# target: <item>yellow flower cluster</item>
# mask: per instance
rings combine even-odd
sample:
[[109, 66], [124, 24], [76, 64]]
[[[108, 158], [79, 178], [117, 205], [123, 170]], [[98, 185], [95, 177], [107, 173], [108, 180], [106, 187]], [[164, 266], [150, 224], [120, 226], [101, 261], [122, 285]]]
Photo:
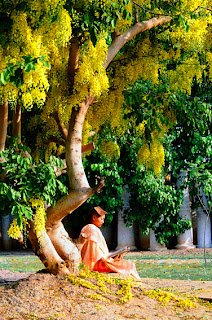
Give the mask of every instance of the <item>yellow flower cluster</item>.
[[[118, 277], [112, 277], [108, 275], [102, 273], [90, 271], [88, 267], [84, 266], [80, 273], [77, 275], [70, 274], [67, 278], [67, 280], [71, 281], [73, 284], [82, 286], [93, 290], [98, 291], [100, 290], [101, 292], [117, 296], [119, 296], [118, 303], [124, 303], [128, 301], [132, 298], [132, 294], [131, 290], [135, 283], [136, 284], [138, 283], [137, 282], [130, 278], [124, 280], [117, 276]], [[106, 286], [106, 283], [110, 285], [117, 285], [119, 286], [119, 290], [118, 290], [113, 294], [110, 289]], [[88, 294], [90, 298], [96, 299], [104, 301], [102, 298], [100, 294], [96, 293], [92, 294]], [[91, 282], [84, 279], [91, 279], [96, 280], [96, 285]]]
[[131, 14], [131, 18], [129, 19], [123, 18], [123, 13], [121, 16], [120, 14], [120, 19], [118, 19], [117, 24], [117, 29], [122, 33], [131, 26], [132, 22], [133, 12], [132, 13], [133, 9], [133, 3], [131, 2], [129, 2], [129, 4], [125, 6], [126, 5], [123, 5], [123, 9], [124, 9]]
[[211, 52], [207, 52], [206, 54], [208, 63], [209, 71], [209, 78], [211, 82], [212, 79], [212, 53]]
[[92, 128], [88, 121], [86, 120], [85, 119], [84, 123], [82, 135], [82, 145], [84, 145], [88, 144], [89, 136], [90, 138], [90, 133]]
[[56, 153], [58, 149], [57, 148], [56, 143], [52, 142], [50, 142], [47, 146], [47, 148], [45, 150], [45, 161], [47, 164], [51, 155]]
[[81, 279], [75, 275], [71, 274], [67, 276], [67, 280], [71, 281], [72, 284], [81, 286], [89, 289], [98, 290], [98, 286], [97, 286], [86, 280], [82, 279]]
[[188, 299], [178, 298], [177, 297], [178, 302], [177, 300], [176, 306], [179, 307], [186, 309], [189, 308], [196, 308], [198, 307], [196, 303]]
[[138, 164], [143, 164], [147, 166], [148, 168], [148, 162], [149, 164], [151, 154], [150, 149], [148, 143], [144, 140], [142, 147], [139, 149], [138, 154]]
[[107, 47], [105, 38], [101, 37], [97, 42], [95, 48], [92, 43], [90, 39], [87, 44], [82, 47], [81, 54], [79, 64], [79, 68], [77, 73], [75, 77], [74, 91], [74, 95], [72, 97], [72, 106], [78, 105], [89, 95], [94, 97], [99, 98], [101, 94], [105, 91], [107, 91], [109, 87], [109, 83], [107, 75], [103, 64], [106, 58], [107, 51]]
[[103, 140], [101, 143], [100, 148], [100, 152], [105, 155], [110, 159], [118, 159], [120, 156], [120, 149], [117, 143], [116, 142]]
[[[13, 22], [10, 37], [10, 41], [6, 50], [0, 49], [0, 71], [3, 70], [8, 62], [16, 64], [21, 61], [21, 56], [30, 56], [35, 59], [41, 55], [45, 55], [47, 60], [51, 63], [52, 67], [51, 75], [48, 80], [49, 70], [43, 63], [39, 61], [36, 66], [36, 71], [31, 71], [28, 73], [24, 73], [24, 84], [18, 89], [9, 83], [7, 85], [0, 88], [0, 99], [7, 97], [10, 103], [16, 103], [19, 97], [24, 108], [29, 109], [35, 104], [39, 106], [43, 106], [46, 100], [46, 93], [51, 85], [55, 97], [59, 97], [58, 92], [51, 82], [57, 83], [56, 88], [59, 82], [61, 87], [68, 87], [67, 75], [64, 78], [64, 70], [67, 66], [64, 59], [64, 51], [68, 62], [68, 55], [69, 57], [67, 45], [71, 37], [72, 30], [71, 25], [71, 19], [67, 11], [63, 7], [65, 0], [44, 1], [38, 0], [30, 0], [29, 5], [32, 11], [24, 12], [14, 10], [11, 16]], [[57, 18], [53, 23], [51, 19], [58, 13], [60, 14], [60, 22]], [[62, 93], [63, 101], [63, 105], [67, 97], [63, 97], [64, 89]], [[37, 26], [33, 29], [33, 22]], [[51, 22], [51, 27], [48, 26]], [[60, 83], [61, 78], [63, 81]], [[30, 26], [28, 22], [30, 21]]]
[[124, 101], [124, 97], [122, 91], [123, 87], [120, 86], [117, 90], [113, 91], [111, 91], [109, 95], [105, 95], [101, 97], [100, 96], [99, 103], [96, 105], [92, 106], [89, 109], [86, 117], [89, 122], [92, 126], [92, 129], [97, 132], [101, 126], [105, 121], [105, 119], [109, 120], [112, 128], [116, 129], [118, 128], [120, 135], [123, 134], [127, 127], [127, 120], [123, 120], [123, 115], [122, 106]]
[[179, 78], [181, 83], [180, 87], [180, 90], [188, 93], [189, 95], [191, 92], [191, 85], [193, 81], [194, 77], [196, 77], [197, 81], [200, 81], [202, 77], [202, 67], [201, 67], [197, 58], [198, 57], [192, 57], [188, 58], [183, 64], [177, 66], [175, 71], [171, 70], [167, 72], [166, 73], [166, 74], [171, 85], [173, 90], [179, 90]]
[[36, 234], [39, 241], [41, 241], [44, 234], [46, 230], [45, 227], [45, 221], [46, 217], [44, 204], [43, 200], [34, 198], [31, 198], [29, 201], [32, 208], [35, 209], [35, 214], [33, 215], [34, 229]]
[[142, 137], [145, 131], [145, 127], [147, 122], [145, 119], [144, 121], [141, 121], [143, 122], [139, 124], [136, 128], [136, 130], [137, 134], [138, 134]]
[[150, 147], [146, 140], [143, 141], [143, 146], [139, 149], [138, 154], [138, 164], [141, 165], [145, 165], [147, 169], [151, 169], [153, 167], [154, 172], [157, 176], [161, 174], [162, 167], [164, 166], [165, 162], [165, 158], [164, 149], [161, 141], [160, 141], [158, 133], [154, 131], [151, 135], [152, 137], [152, 141]]
[[28, 0], [28, 4], [30, 7], [30, 17], [32, 21], [35, 25], [37, 25], [39, 21], [44, 20], [51, 21], [51, 20], [61, 9], [65, 2], [65, 0], [47, 0], [43, 1], [39, 0]]
[[122, 295], [121, 300], [120, 298], [120, 303], [124, 303], [129, 301], [130, 299], [131, 301], [132, 295], [133, 297], [131, 290], [132, 284], [132, 280], [133, 279], [129, 278], [126, 280], [122, 280], [120, 283], [121, 287], [122, 288], [115, 293], [118, 295]]
[[0, 86], [0, 103], [3, 104], [5, 100], [5, 98], [6, 96], [8, 101], [12, 106], [14, 103], [15, 105], [18, 98], [18, 94], [19, 92], [18, 88], [14, 87], [9, 81], [5, 86]]
[[104, 302], [108, 301], [106, 298], [99, 294], [95, 293], [91, 294], [92, 293], [88, 293], [87, 295], [86, 293], [86, 298], [89, 298], [93, 300], [97, 300], [104, 301]]
[[206, 0], [185, 0], [181, 2], [182, 9], [185, 9], [183, 10], [190, 12], [188, 11], [192, 11], [192, 12], [202, 7], [208, 8], [206, 7], [208, 6], [210, 1]]
[[17, 219], [14, 219], [10, 226], [9, 231], [8, 229], [8, 233], [9, 237], [10, 237], [17, 240], [21, 234], [23, 227], [24, 226], [20, 227], [19, 226], [17, 222]]
[[151, 147], [151, 162], [153, 166], [154, 172], [156, 175], [160, 175], [162, 166], [164, 166], [165, 162], [165, 157], [163, 145], [161, 143], [158, 139], [157, 137], [153, 139]]
[[163, 305], [167, 304], [170, 300], [176, 303], [176, 306], [184, 308], [196, 308], [197, 306], [198, 305], [189, 299], [180, 298], [175, 295], [172, 293], [160, 290], [161, 289], [157, 289], [155, 290], [146, 290], [142, 292], [145, 295], [151, 298], [156, 299], [161, 302], [162, 302]]
[[120, 54], [114, 60], [113, 64], [108, 68], [107, 72], [111, 85], [111, 90], [109, 95], [105, 95], [100, 98], [98, 104], [89, 109], [87, 116], [88, 121], [92, 124], [93, 130], [98, 131], [99, 127], [105, 122], [105, 119], [109, 119], [112, 128], [121, 135], [124, 133], [128, 126], [128, 121], [123, 118], [123, 104], [124, 100], [123, 91], [127, 85], [133, 84], [141, 75], [145, 79], [151, 79], [153, 83], [158, 83], [158, 71], [161, 67], [158, 60], [159, 60], [158, 52], [160, 52], [162, 57], [161, 49], [153, 47], [149, 37], [139, 43], [133, 52], [129, 51], [128, 53]]
[[[23, 12], [18, 11], [14, 11], [11, 16], [13, 22], [10, 37], [10, 41], [7, 48], [4, 52], [4, 58], [0, 63], [0, 69], [4, 68], [8, 62], [16, 64], [16, 63], [21, 61], [21, 57], [24, 56], [38, 57], [41, 55], [42, 43], [42, 38], [40, 34], [36, 31], [32, 31], [31, 27], [28, 24], [27, 18], [27, 14]], [[22, 103], [25, 108], [31, 108], [34, 102], [39, 105], [43, 105], [45, 101], [46, 97], [46, 92], [49, 87], [47, 76], [47, 67], [44, 66], [42, 62], [38, 62], [36, 66], [36, 71], [32, 71], [28, 73], [24, 73], [24, 82], [22, 86], [18, 89], [14, 86], [9, 83], [1, 88], [0, 93], [1, 96], [7, 97], [10, 102], [16, 103], [19, 95]]]

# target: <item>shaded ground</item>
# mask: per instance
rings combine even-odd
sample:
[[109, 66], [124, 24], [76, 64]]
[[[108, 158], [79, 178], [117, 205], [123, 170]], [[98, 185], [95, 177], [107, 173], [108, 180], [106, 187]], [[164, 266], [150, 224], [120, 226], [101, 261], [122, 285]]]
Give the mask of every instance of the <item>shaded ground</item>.
[[[105, 320], [124, 319], [212, 319], [212, 281], [190, 281], [142, 278], [141, 285], [136, 284], [132, 291], [133, 296], [131, 300], [123, 304], [120, 303], [119, 297], [116, 293], [119, 288], [119, 284], [107, 285], [112, 294], [103, 293], [99, 290], [90, 289], [75, 285], [63, 278], [47, 274], [37, 274], [15, 273], [5, 270], [0, 270], [1, 287], [0, 288], [0, 319], [3, 320], [15, 319], [19, 320], [28, 319], [49, 320], [57, 319], [92, 320], [101, 319]], [[95, 279], [91, 279], [90, 282], [96, 285]], [[102, 297], [102, 301], [94, 299]], [[26, 277], [26, 279], [16, 280], [21, 278]], [[182, 251], [178, 251], [182, 257]]]

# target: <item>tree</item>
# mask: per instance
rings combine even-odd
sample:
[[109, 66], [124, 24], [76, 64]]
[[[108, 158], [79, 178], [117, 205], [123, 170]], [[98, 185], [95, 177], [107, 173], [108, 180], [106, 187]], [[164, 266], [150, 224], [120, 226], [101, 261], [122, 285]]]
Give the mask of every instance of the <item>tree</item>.
[[[189, 92], [194, 77], [200, 81], [205, 65], [211, 70], [210, 33], [211, 6], [210, 1], [182, 1], [178, 2], [166, 1], [93, 0], [77, 1], [57, 0], [53, 2], [36, 0], [17, 0], [11, 1], [3, 0], [0, 5], [1, 26], [0, 69], [1, 73], [0, 140], [0, 151], [4, 151], [7, 135], [19, 135], [19, 141], [31, 147], [31, 154], [35, 159], [47, 157], [52, 153], [58, 156], [64, 155], [69, 183], [69, 191], [55, 202], [50, 199], [46, 214], [45, 230], [41, 228], [36, 231], [35, 218], [44, 215], [43, 195], [33, 190], [27, 194], [22, 206], [14, 205], [17, 218], [17, 226], [26, 228], [35, 252], [43, 262], [47, 262], [48, 268], [53, 274], [67, 274], [79, 264], [79, 254], [75, 245], [68, 236], [62, 224], [62, 219], [78, 207], [103, 186], [102, 180], [95, 188], [90, 187], [82, 165], [82, 143], [88, 146], [83, 150], [93, 149], [88, 143], [92, 140], [92, 134], [97, 134], [104, 122], [109, 121], [112, 128], [121, 134], [127, 127], [127, 121], [124, 116], [129, 110], [123, 110], [123, 90], [141, 75], [146, 79], [151, 78], [153, 83], [159, 83], [161, 74], [171, 87]], [[0, 155], [3, 162], [1, 180], [1, 190], [5, 189], [9, 173], [5, 165], [10, 157], [7, 150]], [[17, 159], [23, 166], [36, 168], [33, 160], [20, 160], [17, 151], [22, 155], [21, 159], [29, 155], [19, 144], [16, 148], [13, 160]], [[8, 104], [12, 113], [13, 131], [8, 127]], [[17, 196], [8, 191], [8, 199]], [[50, 178], [54, 180], [50, 167]], [[204, 55], [204, 60], [200, 59], [200, 54]], [[93, 139], [98, 144], [98, 137]]]

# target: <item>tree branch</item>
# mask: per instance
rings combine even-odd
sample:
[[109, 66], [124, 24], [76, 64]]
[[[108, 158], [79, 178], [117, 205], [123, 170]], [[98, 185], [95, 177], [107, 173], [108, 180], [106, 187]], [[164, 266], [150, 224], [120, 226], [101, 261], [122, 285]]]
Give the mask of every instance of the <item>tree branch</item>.
[[61, 220], [69, 214], [70, 214], [86, 201], [89, 197], [95, 193], [98, 193], [104, 185], [104, 178], [101, 178], [100, 183], [99, 181], [98, 185], [93, 188], [82, 188], [79, 190], [70, 190], [70, 192], [66, 195], [59, 199], [54, 207], [49, 207], [46, 212], [47, 214], [46, 227], [47, 229], [51, 228], [55, 228], [60, 225]]
[[70, 188], [73, 189], [80, 190], [81, 188], [86, 189], [90, 188], [84, 170], [82, 162], [82, 134], [83, 126], [86, 114], [89, 107], [92, 103], [94, 99], [89, 95], [86, 100], [83, 101], [78, 109], [73, 109], [72, 112], [70, 121], [69, 126], [68, 136], [66, 142], [66, 152], [65, 156], [66, 160], [68, 177], [69, 177]]
[[63, 140], [64, 138], [65, 142], [68, 136], [68, 132], [64, 125], [59, 118], [59, 115], [57, 111], [54, 111], [53, 116], [56, 122], [61, 133]]
[[92, 150], [95, 149], [95, 145], [93, 142], [86, 145], [83, 145], [81, 149], [82, 154]]
[[70, 51], [69, 58], [68, 72], [70, 79], [70, 81], [73, 88], [74, 85], [74, 80], [75, 74], [78, 68], [79, 52], [79, 45], [76, 37], [74, 37], [71, 41]]
[[146, 21], [136, 23], [136, 24], [127, 30], [124, 34], [117, 36], [111, 44], [108, 49], [108, 53], [106, 61], [104, 65], [106, 69], [110, 63], [123, 46], [136, 35], [147, 30], [149, 30], [160, 25], [165, 24], [170, 22], [172, 18], [169, 16], [163, 16], [159, 18], [153, 18]]

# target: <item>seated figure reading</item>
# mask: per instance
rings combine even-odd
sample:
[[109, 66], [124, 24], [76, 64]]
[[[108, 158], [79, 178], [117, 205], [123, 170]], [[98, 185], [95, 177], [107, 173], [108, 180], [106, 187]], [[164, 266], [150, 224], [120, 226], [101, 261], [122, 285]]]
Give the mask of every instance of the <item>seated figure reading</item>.
[[124, 260], [122, 254], [115, 256], [114, 258], [110, 257], [109, 251], [105, 240], [100, 228], [103, 224], [105, 219], [105, 214], [108, 213], [99, 207], [94, 207], [89, 213], [89, 224], [85, 225], [81, 231], [81, 235], [85, 240], [85, 241], [81, 249], [82, 262], [88, 266], [90, 270], [97, 271], [102, 273], [114, 272], [121, 274], [126, 277], [131, 277], [135, 279], [140, 280], [140, 278], [137, 272], [134, 262], [129, 260]]

